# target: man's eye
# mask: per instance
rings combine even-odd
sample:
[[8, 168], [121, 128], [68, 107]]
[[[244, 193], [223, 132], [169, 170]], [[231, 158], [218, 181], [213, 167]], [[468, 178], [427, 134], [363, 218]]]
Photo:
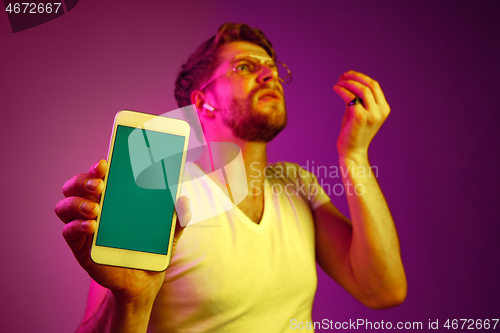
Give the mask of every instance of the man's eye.
[[235, 67], [235, 69], [239, 72], [251, 72], [253, 67], [251, 64], [244, 62], [242, 63], [238, 63]]

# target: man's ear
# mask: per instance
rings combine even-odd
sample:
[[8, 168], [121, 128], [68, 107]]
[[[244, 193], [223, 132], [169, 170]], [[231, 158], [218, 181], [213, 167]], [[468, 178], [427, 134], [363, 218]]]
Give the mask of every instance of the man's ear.
[[207, 96], [202, 92], [196, 90], [191, 93], [191, 101], [195, 106], [199, 115], [208, 118], [214, 118], [215, 116], [212, 110], [210, 110], [204, 107], [204, 105], [206, 102], [205, 97]]

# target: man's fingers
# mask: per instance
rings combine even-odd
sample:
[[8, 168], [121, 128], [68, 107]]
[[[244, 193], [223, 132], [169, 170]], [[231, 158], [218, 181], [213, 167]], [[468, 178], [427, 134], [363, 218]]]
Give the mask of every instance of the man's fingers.
[[94, 177], [93, 175], [84, 173], [82, 174], [76, 175], [69, 180], [64, 184], [62, 189], [64, 196], [68, 197], [77, 196], [84, 197], [90, 200], [97, 202], [99, 201], [99, 196], [104, 189], [104, 183], [102, 179]]
[[89, 170], [89, 173], [84, 173], [74, 176], [63, 185], [63, 193], [66, 197], [75, 196], [79, 196], [88, 198], [90, 200], [98, 202], [99, 196], [104, 189], [104, 184], [103, 179], [106, 172], [107, 167], [107, 163], [104, 159], [93, 164]]
[[352, 80], [341, 79], [336, 84], [348, 90], [363, 100], [364, 105], [366, 110], [373, 110], [377, 105], [372, 92], [369, 87], [357, 81]]
[[96, 225], [95, 221], [91, 220], [83, 220], [79, 219], [71, 222], [65, 225], [63, 229], [63, 236], [78, 262], [84, 267], [91, 263], [89, 251], [91, 246], [93, 233], [95, 232]]
[[94, 219], [97, 215], [99, 211], [99, 204], [90, 200], [84, 198], [78, 197], [68, 197], [58, 202], [55, 208], [56, 215], [65, 223], [67, 223], [76, 219]]
[[178, 200], [176, 206], [177, 217], [172, 250], [172, 258], [175, 254], [177, 244], [191, 218], [190, 201], [186, 196], [181, 196]]
[[191, 219], [192, 215], [190, 207], [190, 200], [185, 196], [180, 196], [178, 200], [176, 206], [177, 216], [181, 227], [185, 227], [189, 222]]
[[345, 102], [346, 104], [352, 101], [356, 96], [356, 95], [345, 88], [338, 85], [334, 85], [333, 89]]
[[370, 88], [373, 95], [376, 103], [381, 106], [385, 106], [387, 103], [385, 96], [378, 82], [366, 75], [360, 72], [353, 71], [351, 70], [341, 75], [340, 79], [353, 80], [357, 81]]
[[108, 165], [107, 161], [105, 160], [100, 160], [92, 165], [89, 170], [89, 173], [97, 178], [104, 178]]

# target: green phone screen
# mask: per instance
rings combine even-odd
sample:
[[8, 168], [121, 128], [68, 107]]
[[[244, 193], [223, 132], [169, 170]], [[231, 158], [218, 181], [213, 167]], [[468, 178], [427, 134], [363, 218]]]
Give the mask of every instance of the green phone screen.
[[[182, 136], [118, 125], [111, 160], [97, 237], [96, 245], [115, 248], [161, 254], [167, 254], [174, 210], [174, 202], [178, 184], [185, 138]], [[137, 177], [137, 167], [138, 163], [141, 170], [147, 170]], [[169, 156], [158, 158], [161, 154]]]

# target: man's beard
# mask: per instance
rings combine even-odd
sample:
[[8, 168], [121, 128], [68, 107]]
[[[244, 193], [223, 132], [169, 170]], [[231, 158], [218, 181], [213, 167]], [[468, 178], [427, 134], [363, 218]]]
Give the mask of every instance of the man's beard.
[[[274, 89], [268, 85], [264, 85], [254, 88], [245, 100], [233, 98], [230, 102], [228, 108], [224, 108], [220, 110], [222, 114], [222, 120], [225, 125], [231, 128], [235, 136], [246, 141], [255, 142], [269, 142], [281, 132], [285, 128], [287, 123], [286, 108], [284, 102], [278, 103], [268, 103], [268, 107], [272, 110], [262, 111], [253, 108], [252, 103], [256, 94], [263, 89]], [[282, 97], [282, 91], [278, 92]]]

